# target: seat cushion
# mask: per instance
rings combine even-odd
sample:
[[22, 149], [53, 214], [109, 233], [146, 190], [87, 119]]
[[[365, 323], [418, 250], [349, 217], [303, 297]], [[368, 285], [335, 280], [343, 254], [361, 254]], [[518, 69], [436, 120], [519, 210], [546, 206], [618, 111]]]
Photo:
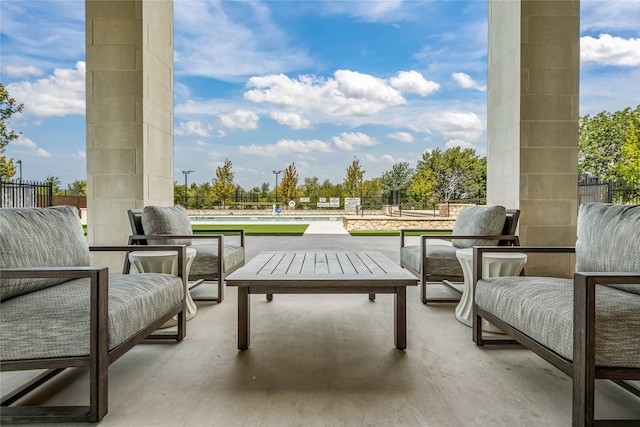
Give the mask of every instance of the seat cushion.
[[[77, 210], [74, 206], [57, 206], [46, 208], [10, 208], [0, 209], [0, 268], [33, 267], [55, 267], [88, 266], [90, 261], [88, 245]], [[0, 300], [2, 300], [58, 284], [67, 280], [63, 279], [45, 278], [47, 279], [8, 279], [0, 280]]]
[[[640, 205], [615, 205], [603, 203], [585, 203], [579, 207], [576, 249], [576, 271], [583, 272], [640, 272]], [[619, 289], [640, 294], [640, 285], [616, 286]]]
[[[492, 236], [501, 235], [503, 230], [506, 218], [506, 208], [502, 206], [469, 206], [462, 209], [456, 218], [452, 235], [479, 235]], [[460, 248], [466, 248], [476, 246], [494, 246], [498, 244], [498, 240], [470, 239], [453, 239], [453, 246]]]
[[[436, 244], [427, 242], [426, 247], [426, 271], [428, 276], [451, 276], [462, 277], [463, 273], [459, 262], [456, 257], [456, 252], [457, 248], [446, 242]], [[410, 246], [401, 247], [401, 258], [403, 265], [407, 265], [417, 271], [421, 271], [420, 248], [419, 244]]]
[[[147, 206], [143, 208], [141, 219], [145, 235], [192, 235], [193, 233], [190, 221], [186, 210], [183, 206], [178, 205], [174, 206]], [[192, 239], [150, 239], [147, 243], [158, 245], [192, 245]]]
[[[209, 279], [214, 279], [218, 277], [218, 242], [204, 243], [195, 243], [189, 247], [196, 249], [196, 256], [191, 266], [189, 274], [189, 280], [195, 280], [200, 278]], [[244, 248], [238, 245], [225, 243], [223, 248], [224, 258], [224, 271], [226, 272], [234, 269], [244, 264], [245, 260], [245, 255]]]
[[[476, 287], [475, 298], [477, 305], [569, 360], [573, 359], [573, 280], [567, 279], [516, 276], [479, 280]], [[640, 296], [606, 286], [596, 286], [596, 365], [600, 366], [640, 368]]]
[[[56, 357], [83, 356], [89, 354], [90, 326], [90, 279], [76, 279], [35, 292], [15, 297], [2, 303], [0, 311], [0, 352], [1, 360], [35, 359]], [[109, 277], [108, 319], [109, 349], [114, 348], [165, 314], [182, 300], [183, 284], [180, 278], [172, 275], [153, 273], [132, 275], [115, 275]]]

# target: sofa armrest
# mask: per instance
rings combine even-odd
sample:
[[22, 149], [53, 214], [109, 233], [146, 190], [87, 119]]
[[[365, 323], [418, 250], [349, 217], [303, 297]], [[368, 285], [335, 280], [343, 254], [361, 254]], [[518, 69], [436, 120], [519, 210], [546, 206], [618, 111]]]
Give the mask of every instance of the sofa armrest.
[[90, 246], [89, 250], [93, 252], [126, 252], [124, 266], [122, 274], [129, 274], [129, 266], [128, 255], [130, 252], [141, 251], [176, 251], [178, 256], [178, 276], [182, 278], [185, 288], [185, 293], [187, 289], [186, 252], [186, 245], [151, 245], [147, 246], [143, 245], [104, 245]]
[[[108, 290], [109, 282], [108, 267], [87, 267], [63, 267], [13, 268], [1, 269], [0, 277], [16, 279], [25, 278], [64, 278], [69, 280], [86, 278], [90, 279], [91, 294], [90, 305], [90, 356], [87, 360], [87, 366], [89, 359], [95, 360], [98, 356], [105, 360], [108, 358], [108, 334], [99, 332], [108, 329]], [[39, 369], [40, 360], [25, 361], [18, 361], [22, 369]], [[61, 359], [58, 366], [54, 363], [49, 363], [49, 368], [65, 368], [69, 363]], [[2, 362], [2, 365], [8, 365], [15, 362]]]
[[205, 229], [201, 230], [197, 230], [198, 234], [188, 235], [129, 235], [129, 244], [133, 244], [135, 242], [147, 240], [153, 240], [184, 239], [207, 239], [212, 240], [216, 239], [218, 240], [222, 239], [226, 236], [220, 233], [237, 233], [240, 238], [240, 246], [244, 248], [245, 246], [245, 233], [244, 229]]
[[[486, 252], [494, 252], [541, 253], [559, 253], [570, 254], [575, 253], [575, 247], [571, 246], [474, 246], [473, 249], [473, 290], [475, 295], [475, 287], [478, 279], [482, 277], [482, 254]], [[502, 236], [506, 238], [510, 236]]]
[[[400, 229], [400, 246], [401, 248], [405, 246], [405, 238], [407, 233], [437, 233], [442, 233], [442, 236], [446, 236], [447, 238], [451, 236], [451, 234], [446, 234], [452, 232], [452, 229], [415, 229], [410, 228], [406, 229]], [[435, 234], [431, 234], [436, 237], [433, 238], [444, 238], [440, 236]], [[431, 236], [431, 235], [420, 235], [423, 236]]]

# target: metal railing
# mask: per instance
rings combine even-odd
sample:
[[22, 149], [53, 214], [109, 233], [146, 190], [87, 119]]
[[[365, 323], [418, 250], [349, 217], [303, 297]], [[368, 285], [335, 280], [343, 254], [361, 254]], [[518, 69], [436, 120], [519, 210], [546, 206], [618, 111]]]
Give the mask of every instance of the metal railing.
[[19, 182], [11, 182], [2, 180], [0, 183], [0, 207], [4, 208], [27, 207], [45, 207], [52, 206], [53, 190], [52, 183], [23, 181]]

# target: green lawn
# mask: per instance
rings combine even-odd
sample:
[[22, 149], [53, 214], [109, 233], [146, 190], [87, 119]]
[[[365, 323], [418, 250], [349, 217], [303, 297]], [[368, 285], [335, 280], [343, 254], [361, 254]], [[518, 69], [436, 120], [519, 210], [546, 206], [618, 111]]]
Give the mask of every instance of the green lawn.
[[[308, 227], [308, 224], [238, 224], [228, 225], [195, 224], [191, 226], [195, 234], [199, 234], [199, 230], [208, 229], [219, 229], [234, 230], [243, 229], [246, 236], [302, 236]], [[237, 233], [220, 233], [227, 235], [237, 235]]]

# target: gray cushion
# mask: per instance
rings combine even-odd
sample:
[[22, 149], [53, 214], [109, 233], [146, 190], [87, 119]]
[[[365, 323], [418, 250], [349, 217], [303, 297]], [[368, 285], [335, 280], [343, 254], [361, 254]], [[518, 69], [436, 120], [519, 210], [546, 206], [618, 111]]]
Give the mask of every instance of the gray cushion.
[[[456, 257], [456, 252], [458, 248], [454, 247], [450, 244], [444, 244], [440, 243], [436, 244], [427, 241], [426, 246], [426, 263], [425, 261], [426, 271], [428, 276], [457, 276], [462, 277], [463, 273], [459, 262]], [[406, 246], [401, 248], [401, 258], [402, 262], [417, 271], [421, 271], [420, 252], [420, 245]]]
[[[76, 279], [58, 285], [3, 301], [0, 313], [0, 360], [36, 359], [54, 357], [81, 356], [89, 354], [90, 324], [90, 279]], [[114, 348], [165, 314], [182, 300], [183, 284], [180, 278], [172, 275], [153, 273], [132, 275], [115, 275], [109, 277], [108, 320], [109, 350]]]
[[[183, 206], [177, 205], [168, 207], [156, 206], [148, 206], [144, 207], [141, 218], [145, 235], [193, 235], [191, 224], [186, 210]], [[192, 245], [192, 239], [151, 239], [147, 242], [152, 245]]]
[[[77, 210], [74, 206], [57, 206], [46, 208], [10, 208], [0, 209], [0, 268], [31, 267], [53, 267], [88, 266], [90, 261], [88, 245]], [[0, 299], [2, 300], [60, 283], [67, 279], [6, 279], [0, 281]]]
[[[191, 266], [189, 274], [189, 280], [195, 280], [200, 278], [209, 279], [218, 278], [218, 247], [217, 242], [214, 243], [196, 243], [190, 247], [196, 250], [196, 256]], [[224, 268], [225, 272], [235, 268], [244, 264], [245, 260], [244, 248], [238, 245], [230, 244], [224, 244], [223, 252], [224, 254]]]
[[[579, 207], [576, 249], [576, 271], [583, 272], [640, 272], [640, 205], [616, 205], [601, 203], [585, 203]], [[615, 286], [619, 289], [640, 294], [640, 285]]]
[[[481, 235], [490, 236], [501, 235], [503, 230], [506, 218], [506, 208], [502, 206], [470, 206], [462, 209], [456, 218], [452, 235]], [[498, 244], [498, 240], [468, 239], [453, 239], [452, 244], [458, 248], [466, 248], [476, 246], [494, 246]]]
[[[479, 280], [476, 288], [475, 299], [479, 307], [486, 310], [569, 360], [573, 359], [573, 281], [569, 279], [518, 276]], [[596, 286], [596, 365], [600, 366], [640, 368], [640, 296], [605, 286]]]

